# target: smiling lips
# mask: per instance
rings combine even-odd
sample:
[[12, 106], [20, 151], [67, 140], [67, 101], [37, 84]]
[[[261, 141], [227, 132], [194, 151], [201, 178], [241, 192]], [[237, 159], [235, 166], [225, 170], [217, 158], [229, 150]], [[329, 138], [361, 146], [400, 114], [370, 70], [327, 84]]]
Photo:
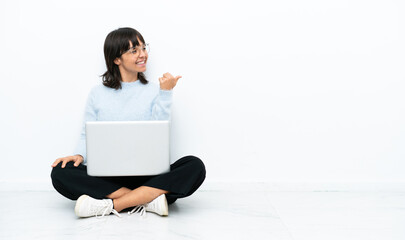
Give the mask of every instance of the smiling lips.
[[140, 66], [144, 66], [145, 64], [145, 60], [138, 62], [136, 62], [136, 65]]

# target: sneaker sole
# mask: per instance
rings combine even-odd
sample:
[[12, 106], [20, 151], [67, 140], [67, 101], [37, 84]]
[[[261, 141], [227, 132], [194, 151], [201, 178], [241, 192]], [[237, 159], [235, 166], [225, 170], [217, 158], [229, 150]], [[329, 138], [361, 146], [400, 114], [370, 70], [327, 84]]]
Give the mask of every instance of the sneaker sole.
[[161, 206], [163, 210], [164, 208], [163, 214], [162, 212], [161, 216], [168, 216], [168, 205], [167, 200], [165, 194], [163, 194], [164, 201], [163, 202], [163, 206]]
[[81, 196], [77, 199], [77, 201], [75, 207], [75, 214], [79, 217], [84, 217], [79, 215], [79, 214], [81, 206], [83, 202], [84, 201], [88, 198], [90, 197], [87, 195], [83, 195]]

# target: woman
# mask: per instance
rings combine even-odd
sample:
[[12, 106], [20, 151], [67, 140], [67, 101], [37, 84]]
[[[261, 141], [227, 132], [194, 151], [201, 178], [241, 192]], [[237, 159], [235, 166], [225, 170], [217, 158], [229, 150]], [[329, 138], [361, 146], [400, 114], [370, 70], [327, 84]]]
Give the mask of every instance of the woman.
[[[54, 188], [64, 196], [72, 200], [77, 200], [75, 208], [76, 215], [80, 217], [98, 216], [113, 213], [120, 217], [119, 212], [128, 208], [135, 207], [132, 212], [139, 211], [143, 214], [147, 211], [156, 213], [163, 216], [168, 216], [168, 204], [175, 202], [177, 198], [187, 197], [197, 190], [205, 178], [205, 167], [202, 161], [194, 156], [187, 156], [180, 159], [171, 165], [170, 172], [161, 175], [153, 176], [107, 177], [95, 177], [87, 175], [86, 164], [85, 130], [83, 125], [82, 133], [74, 155], [56, 159], [52, 165], [51, 177]], [[104, 52], [107, 70], [102, 76], [103, 84], [93, 88], [89, 94], [85, 110], [85, 121], [125, 121], [148, 120], [169, 120], [172, 92], [181, 76], [174, 77], [168, 72], [159, 78], [159, 85], [148, 82], [145, 77], [146, 65], [148, 58], [148, 47], [140, 33], [132, 28], [120, 28], [108, 34], [104, 44]]]

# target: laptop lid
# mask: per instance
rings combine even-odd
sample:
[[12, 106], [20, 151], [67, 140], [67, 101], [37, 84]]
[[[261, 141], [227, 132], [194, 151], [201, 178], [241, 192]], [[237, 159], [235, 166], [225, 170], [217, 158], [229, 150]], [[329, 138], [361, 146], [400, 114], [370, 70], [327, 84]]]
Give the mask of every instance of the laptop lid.
[[95, 121], [93, 122], [86, 122], [86, 138], [87, 160], [87, 171], [90, 176], [128, 176], [157, 175], [170, 171], [169, 142], [169, 121]]

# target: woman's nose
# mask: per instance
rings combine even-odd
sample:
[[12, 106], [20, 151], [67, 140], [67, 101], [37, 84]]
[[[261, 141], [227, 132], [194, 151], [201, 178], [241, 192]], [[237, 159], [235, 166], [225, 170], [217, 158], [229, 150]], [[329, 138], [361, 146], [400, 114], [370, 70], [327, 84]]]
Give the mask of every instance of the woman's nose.
[[139, 57], [145, 57], [147, 54], [146, 50], [141, 49], [140, 52]]

